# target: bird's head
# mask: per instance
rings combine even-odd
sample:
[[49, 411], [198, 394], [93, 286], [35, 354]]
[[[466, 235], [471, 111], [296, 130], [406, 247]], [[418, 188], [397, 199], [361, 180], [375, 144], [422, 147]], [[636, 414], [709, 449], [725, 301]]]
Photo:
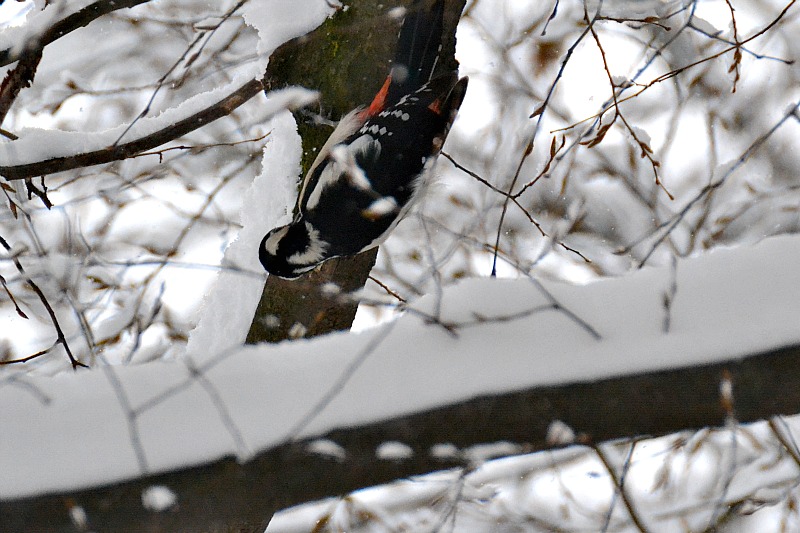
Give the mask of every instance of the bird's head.
[[319, 233], [310, 223], [302, 221], [296, 221], [290, 224], [273, 229], [262, 239], [259, 251], [259, 257], [263, 266], [270, 274], [289, 279], [294, 279], [314, 268], [329, 257], [325, 254], [328, 245], [319, 238]]

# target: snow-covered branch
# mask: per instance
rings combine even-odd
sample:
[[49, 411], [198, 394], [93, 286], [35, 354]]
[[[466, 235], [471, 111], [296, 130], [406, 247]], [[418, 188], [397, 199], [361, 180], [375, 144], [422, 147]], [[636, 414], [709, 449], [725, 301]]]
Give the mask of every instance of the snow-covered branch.
[[[169, 110], [156, 117], [140, 119], [128, 133], [130, 140], [117, 144], [113, 143], [125, 129], [125, 125], [96, 134], [57, 131], [53, 130], [29, 130], [22, 133], [19, 139], [0, 145], [0, 175], [9, 180], [17, 180], [126, 159], [169, 142], [227, 115], [264, 90], [261, 80], [251, 80], [220, 98], [221, 90], [216, 90], [193, 99], [174, 109]], [[294, 109], [307, 105], [315, 99], [315, 93], [299, 89], [292, 89], [273, 93], [268, 118], [283, 110]]]
[[0, 33], [0, 66], [8, 65], [29, 55], [39, 55], [46, 46], [77, 29], [85, 26], [97, 19], [116, 10], [133, 7], [151, 0], [99, 0], [90, 4], [83, 0], [76, 2], [56, 2], [50, 5], [43, 11], [32, 16], [24, 26], [7, 28]]

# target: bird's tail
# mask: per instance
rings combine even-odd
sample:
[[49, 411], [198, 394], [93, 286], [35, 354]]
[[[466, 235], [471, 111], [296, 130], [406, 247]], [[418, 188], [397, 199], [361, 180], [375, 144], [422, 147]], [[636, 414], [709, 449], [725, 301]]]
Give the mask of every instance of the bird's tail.
[[386, 97], [387, 104], [395, 103], [403, 96], [413, 92], [431, 79], [439, 59], [443, 36], [444, 0], [415, 0], [407, 12], [400, 33], [391, 72], [391, 79]]

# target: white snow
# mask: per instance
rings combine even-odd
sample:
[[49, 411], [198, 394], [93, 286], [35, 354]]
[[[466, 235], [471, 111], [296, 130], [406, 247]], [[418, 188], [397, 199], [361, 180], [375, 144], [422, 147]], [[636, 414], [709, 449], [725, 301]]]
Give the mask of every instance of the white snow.
[[413, 449], [407, 444], [397, 441], [387, 441], [379, 445], [376, 450], [376, 458], [383, 460], [400, 461], [412, 458], [414, 454]]
[[85, 531], [88, 526], [88, 517], [86, 513], [84, 508], [78, 505], [74, 505], [69, 508], [68, 513], [71, 521], [76, 528], [80, 531]]
[[716, 35], [720, 32], [709, 22], [696, 15], [692, 17], [692, 25], [699, 30], [709, 35]]
[[16, 2], [5, 2], [0, 5], [0, 28], [5, 29], [14, 26], [18, 26], [24, 24], [29, 10], [33, 8], [33, 3], [29, 1], [20, 1]]
[[572, 428], [562, 421], [558, 420], [554, 420], [549, 425], [547, 431], [546, 441], [553, 446], [570, 444], [575, 442], [576, 436], [575, 432]]
[[454, 460], [460, 458], [460, 452], [457, 446], [451, 443], [440, 443], [442, 444], [437, 444], [431, 447], [429, 451], [430, 456], [442, 460]]
[[[270, 53], [284, 42], [313, 30], [334, 12], [334, 4], [319, 0], [304, 0], [288, 4], [279, 0], [262, 0], [247, 3], [241, 8], [245, 21], [259, 31], [259, 61], [248, 63], [233, 73], [229, 83], [196, 95], [156, 116], [139, 119], [120, 141], [128, 125], [124, 124], [100, 132], [84, 132], [29, 128], [20, 129], [17, 133], [19, 140], [0, 142], [0, 161], [8, 167], [99, 150], [115, 144], [118, 140], [122, 143], [148, 135], [195, 114], [229, 94], [247, 81], [263, 76]], [[0, 49], [10, 48], [14, 50], [26, 44], [31, 37], [47, 29], [56, 21], [92, 3], [87, 0], [78, 2], [59, 2], [40, 12], [31, 12], [24, 26], [6, 28], [0, 32]], [[274, 114], [281, 110], [301, 107], [313, 101], [314, 93], [299, 88], [273, 92], [270, 101]], [[297, 16], [299, 8], [304, 16]]]
[[477, 444], [462, 450], [462, 455], [469, 460], [470, 464], [479, 464], [491, 459], [519, 454], [523, 452], [523, 447], [518, 444], [506, 441]]
[[172, 490], [165, 486], [161, 485], [154, 485], [145, 489], [142, 493], [142, 505], [148, 510], [155, 512], [162, 512], [168, 510], [176, 505], [177, 501], [177, 496]]
[[323, 21], [334, 13], [336, 8], [341, 6], [338, 2], [322, 0], [294, 0], [290, 3], [283, 0], [261, 0], [245, 3], [241, 9], [246, 23], [254, 27], [259, 33], [258, 54], [268, 56], [280, 45], [295, 37], [304, 35], [319, 26]]
[[306, 447], [306, 451], [313, 454], [334, 459], [340, 461], [346, 459], [347, 455], [346, 450], [341, 446], [335, 442], [329, 439], [313, 439]]
[[237, 239], [226, 250], [222, 265], [234, 265], [259, 274], [247, 278], [235, 272], [223, 271], [212, 289], [204, 298], [203, 310], [197, 328], [190, 334], [187, 350], [188, 356], [200, 361], [222, 351], [243, 343], [260, 297], [266, 276], [256, 254], [261, 238], [269, 229], [289, 221], [288, 217], [296, 196], [296, 185], [300, 170], [301, 146], [294, 119], [288, 112], [275, 117], [269, 126], [273, 130], [262, 161], [262, 172], [253, 183], [245, 197], [241, 211], [241, 222], [243, 226]]

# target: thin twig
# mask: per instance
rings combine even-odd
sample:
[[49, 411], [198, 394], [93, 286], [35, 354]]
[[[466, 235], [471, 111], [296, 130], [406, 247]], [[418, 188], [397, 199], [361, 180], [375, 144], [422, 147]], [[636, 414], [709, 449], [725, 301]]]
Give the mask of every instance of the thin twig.
[[369, 279], [378, 285], [388, 294], [396, 299], [403, 304], [407, 303], [407, 300], [402, 297], [397, 293], [390, 288], [384, 283], [378, 279], [371, 275], [369, 275], [368, 278]]
[[799, 469], [800, 467], [800, 450], [786, 422], [782, 416], [774, 416], [767, 422], [774, 435], [789, 454]]
[[503, 204], [500, 218], [498, 225], [494, 247], [493, 260], [492, 264], [491, 277], [496, 277], [497, 271], [497, 260], [501, 234], [511, 194], [518, 180], [523, 165], [532, 152], [533, 148], [533, 138], [527, 143], [524, 151], [507, 192], [506, 198]]
[[0, 365], [23, 364], [46, 354], [50, 352], [58, 343], [57, 341], [53, 346], [50, 347], [30, 355], [20, 358], [0, 361]]
[[599, 36], [594, 28], [594, 23], [596, 19], [589, 20], [588, 13], [584, 4], [584, 20], [588, 25], [592, 36], [601, 55], [603, 66], [609, 82], [611, 89], [613, 103], [614, 115], [610, 122], [601, 127], [596, 135], [592, 140], [582, 142], [589, 147], [595, 146], [600, 143], [611, 126], [615, 123], [618, 117], [641, 150], [640, 156], [647, 159], [651, 164], [656, 184], [666, 193], [670, 200], [674, 200], [674, 197], [666, 188], [660, 178], [658, 171], [660, 164], [653, 156], [653, 151], [647, 142], [642, 140], [634, 129], [622, 113], [619, 106], [618, 95], [618, 88], [613, 78], [607, 59], [605, 50], [602, 45]]
[[626, 464], [622, 476], [617, 476], [615, 469], [606, 455], [601, 446], [597, 445], [592, 446], [597, 456], [603, 464], [610, 477], [618, 495], [624, 504], [633, 523], [641, 533], [649, 532], [644, 523], [626, 492], [624, 484], [624, 477], [629, 467], [629, 462], [636, 444], [635, 440], [631, 442], [631, 448], [626, 459]]
[[82, 363], [75, 358], [72, 353], [54, 310], [44, 294], [35, 282], [28, 276], [16, 255], [12, 253], [12, 249], [4, 238], [0, 235], [0, 244], [11, 254], [11, 258], [18, 271], [23, 277], [30, 288], [36, 293], [49, 315], [57, 334], [57, 339], [56, 343], [62, 345], [67, 355], [74, 370], [80, 367], [88, 368], [88, 366]]
[[17, 313], [21, 318], [28, 319], [29, 317], [23, 312], [14, 296], [11, 292], [4, 277], [0, 274], [0, 283], [14, 306]]
[[758, 137], [726, 171], [716, 180], [703, 187], [682, 209], [670, 218], [663, 222], [647, 233], [624, 248], [619, 252], [626, 253], [638, 244], [660, 231], [664, 230], [662, 234], [658, 237], [640, 262], [639, 268], [643, 267], [658, 247], [683, 220], [691, 209], [707, 195], [723, 185], [731, 175], [743, 165], [783, 124], [797, 113], [800, 108], [799, 100], [788, 112], [765, 133]]

